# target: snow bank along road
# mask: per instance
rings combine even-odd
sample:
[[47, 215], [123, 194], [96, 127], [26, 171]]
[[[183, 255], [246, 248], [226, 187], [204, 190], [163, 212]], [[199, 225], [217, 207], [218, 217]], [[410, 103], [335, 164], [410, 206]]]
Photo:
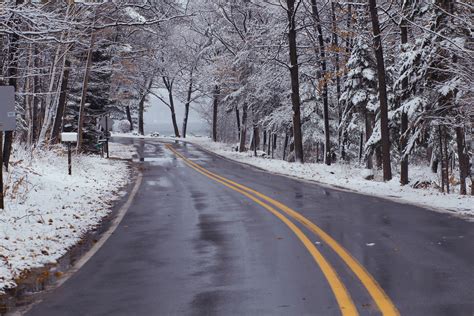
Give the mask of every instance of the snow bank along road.
[[123, 143], [136, 145], [143, 171], [143, 181], [132, 205], [115, 232], [98, 252], [71, 278], [29, 311], [28, 315], [382, 315], [474, 315], [474, 254], [472, 250], [474, 223], [420, 208], [348, 192], [344, 192], [276, 175], [230, 161], [200, 150], [191, 144], [135, 139], [118, 139]]

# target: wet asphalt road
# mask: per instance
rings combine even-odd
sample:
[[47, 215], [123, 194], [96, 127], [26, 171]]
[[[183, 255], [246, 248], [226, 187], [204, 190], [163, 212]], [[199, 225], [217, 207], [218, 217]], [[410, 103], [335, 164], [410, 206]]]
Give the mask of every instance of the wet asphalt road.
[[[143, 182], [130, 209], [113, 235], [89, 262], [63, 285], [50, 293], [26, 314], [35, 316], [98, 315], [341, 315], [337, 302], [321, 270], [292, 231], [273, 215], [247, 198], [191, 169], [156, 140], [118, 139], [122, 143], [135, 143], [142, 159]], [[474, 224], [448, 215], [372, 197], [332, 189], [271, 174], [206, 153], [189, 144], [173, 144], [174, 148], [195, 162], [211, 171], [257, 190], [293, 208], [321, 227], [349, 251], [380, 284], [402, 315], [474, 315]], [[379, 311], [364, 287], [335, 253], [316, 236], [301, 227], [335, 269], [351, 295], [360, 315], [380, 315]]]

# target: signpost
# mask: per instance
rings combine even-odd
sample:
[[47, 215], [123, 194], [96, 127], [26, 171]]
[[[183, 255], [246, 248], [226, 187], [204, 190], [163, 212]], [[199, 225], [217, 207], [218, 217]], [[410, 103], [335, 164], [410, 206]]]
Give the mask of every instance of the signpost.
[[106, 157], [109, 158], [109, 139], [110, 131], [112, 131], [113, 121], [108, 115], [101, 117], [99, 124], [101, 128], [101, 129], [104, 133], [105, 137], [105, 141]]
[[72, 143], [76, 143], [78, 139], [78, 134], [74, 132], [65, 132], [61, 133], [61, 141], [67, 144], [68, 152], [68, 174], [72, 176], [72, 162], [71, 151]]
[[3, 131], [14, 131], [16, 128], [15, 98], [15, 91], [13, 86], [0, 86], [0, 209], [4, 209], [3, 180]]

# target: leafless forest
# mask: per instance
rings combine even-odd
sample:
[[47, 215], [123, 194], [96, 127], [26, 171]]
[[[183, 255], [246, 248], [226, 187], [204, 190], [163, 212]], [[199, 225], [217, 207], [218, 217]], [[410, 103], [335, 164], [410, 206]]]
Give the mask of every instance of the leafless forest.
[[352, 2], [317, 0], [214, 0], [180, 1], [176, 0], [87, 2], [7, 0], [0, 2], [0, 85], [12, 85], [16, 90], [17, 131], [4, 134], [4, 162], [7, 167], [13, 143], [45, 148], [58, 144], [60, 131], [78, 131], [77, 150], [94, 151], [100, 134], [97, 126], [101, 116], [110, 115], [122, 131], [136, 131], [142, 135], [148, 97], [154, 94], [166, 104], [177, 137], [186, 137], [187, 115], [183, 122], [176, 122], [175, 101], [185, 104], [187, 114], [191, 106], [199, 109], [212, 127], [212, 138], [216, 141], [239, 143], [237, 150], [265, 151], [276, 158], [299, 162], [352, 163], [383, 171], [383, 180], [390, 180], [396, 173], [402, 186], [410, 182], [410, 167], [414, 165], [430, 165], [432, 173], [439, 173], [439, 190], [450, 192], [455, 186], [460, 194], [474, 194], [472, 166], [474, 110], [473, 101], [474, 5], [468, 0], [406, 0], [402, 1], [358, 0]]

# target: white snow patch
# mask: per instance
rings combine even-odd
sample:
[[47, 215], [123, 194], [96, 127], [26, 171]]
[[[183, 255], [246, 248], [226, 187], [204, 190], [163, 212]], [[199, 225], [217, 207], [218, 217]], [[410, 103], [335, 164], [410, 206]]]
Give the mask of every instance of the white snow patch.
[[130, 7], [126, 7], [125, 10], [128, 16], [133, 20], [137, 22], [143, 23], [146, 22], [146, 18], [139, 13], [134, 9]]
[[[402, 187], [399, 183], [399, 175], [395, 174], [392, 180], [387, 182], [379, 181], [380, 175], [375, 174], [375, 180], [365, 180], [368, 171], [360, 166], [349, 164], [333, 164], [329, 166], [323, 164], [313, 163], [298, 164], [275, 159], [253, 157], [252, 152], [239, 153], [232, 150], [233, 145], [213, 142], [209, 138], [197, 137], [191, 137], [184, 139], [223, 156], [239, 162], [250, 164], [268, 171], [281, 174], [314, 181], [371, 195], [392, 199], [404, 203], [408, 203], [426, 207], [439, 212], [448, 212], [452, 214], [469, 217], [474, 217], [474, 196], [462, 196], [456, 193], [448, 194], [439, 192], [436, 188], [422, 188], [416, 189], [408, 185]], [[437, 175], [432, 173], [428, 166], [412, 166], [410, 168], [410, 178], [425, 181], [438, 182]]]
[[156, 139], [161, 138], [157, 136], [153, 136], [152, 134], [145, 135], [141, 135], [137, 133], [126, 133], [112, 132], [111, 135], [112, 137], [121, 138], [126, 138], [145, 139]]
[[7, 190], [5, 201], [5, 210], [0, 210], [0, 293], [6, 289], [16, 285], [14, 280], [24, 271], [34, 268], [38, 268], [50, 263], [54, 263], [66, 253], [68, 249], [77, 243], [85, 233], [95, 227], [110, 212], [113, 201], [119, 198], [120, 189], [129, 181], [129, 171], [126, 164], [121, 161], [104, 159], [97, 156], [81, 155], [73, 155], [72, 176], [67, 175], [67, 156], [62, 148], [58, 147], [51, 151], [27, 150], [15, 146], [9, 172], [4, 175], [5, 186]]

